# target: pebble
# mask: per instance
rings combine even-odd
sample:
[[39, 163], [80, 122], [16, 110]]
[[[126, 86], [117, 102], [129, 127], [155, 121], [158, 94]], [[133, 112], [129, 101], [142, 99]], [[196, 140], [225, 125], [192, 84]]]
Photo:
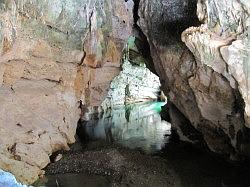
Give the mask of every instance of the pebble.
[[55, 157], [54, 162], [57, 162], [62, 159], [63, 156], [61, 155], [63, 154], [59, 154]]

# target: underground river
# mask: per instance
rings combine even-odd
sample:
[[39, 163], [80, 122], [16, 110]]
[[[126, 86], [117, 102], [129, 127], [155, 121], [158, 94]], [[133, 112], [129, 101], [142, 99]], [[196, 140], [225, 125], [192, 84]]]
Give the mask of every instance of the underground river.
[[78, 125], [77, 134], [78, 134], [77, 141], [71, 148], [70, 152], [60, 152], [62, 159], [57, 162], [51, 163], [46, 169], [46, 175], [33, 186], [61, 187], [96, 186], [175, 186], [192, 187], [211, 186], [215, 187], [234, 186], [248, 186], [250, 183], [250, 170], [245, 165], [228, 163], [189, 144], [179, 141], [176, 134], [171, 129], [171, 124], [162, 120], [160, 115], [161, 107], [165, 103], [157, 102], [148, 102], [150, 103], [128, 105], [124, 107], [117, 107], [111, 110], [98, 115], [91, 115], [88, 121], [84, 121]]

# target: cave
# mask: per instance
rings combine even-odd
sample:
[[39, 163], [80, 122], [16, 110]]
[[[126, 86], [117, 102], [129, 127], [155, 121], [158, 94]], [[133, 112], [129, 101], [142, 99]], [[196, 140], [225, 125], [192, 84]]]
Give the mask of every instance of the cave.
[[0, 5], [0, 163], [0, 186], [23, 186], [27, 185], [40, 186], [147, 186], [248, 186], [250, 178], [249, 164], [250, 150], [250, 101], [249, 97], [250, 45], [250, 7], [246, 0], [224, 0], [220, 1], [200, 0], [59, 0], [44, 1], [28, 0], [23, 1], [11, 0], [1, 0]]
[[123, 52], [122, 62], [121, 63], [122, 69], [118, 76], [115, 77], [110, 84], [108, 93], [101, 106], [93, 108], [86, 108], [84, 113], [79, 121], [76, 133], [79, 140], [82, 144], [86, 144], [91, 141], [101, 140], [111, 144], [115, 142], [131, 149], [141, 149], [148, 153], [154, 153], [162, 149], [162, 148], [170, 136], [171, 132], [171, 123], [161, 119], [160, 113], [167, 100], [161, 88], [161, 84], [158, 76], [151, 72], [146, 66], [145, 59], [138, 49], [135, 43], [136, 39], [135, 36], [130, 36]]

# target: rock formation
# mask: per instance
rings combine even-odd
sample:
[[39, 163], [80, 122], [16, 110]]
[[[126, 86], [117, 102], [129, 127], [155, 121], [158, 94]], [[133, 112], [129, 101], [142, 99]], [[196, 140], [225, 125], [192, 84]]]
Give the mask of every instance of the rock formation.
[[53, 0], [47, 1], [25, 0], [1, 0], [0, 5], [0, 135], [0, 168], [14, 174], [19, 181], [30, 184], [43, 174], [42, 170], [50, 161], [50, 155], [57, 150], [69, 149], [68, 144], [73, 143], [77, 124], [81, 112], [80, 108], [100, 106], [107, 94], [110, 83], [120, 72], [120, 61], [126, 40], [132, 35], [132, 25], [134, 24], [137, 47], [143, 56], [149, 69], [159, 76], [164, 91], [168, 98], [169, 104], [166, 108], [169, 112], [171, 121], [183, 140], [194, 142], [204, 142], [212, 151], [233, 159], [239, 159], [250, 156], [250, 101], [249, 97], [250, 31], [250, 6], [247, 0], [170, 0], [134, 0], [135, 6], [132, 0]]
[[97, 106], [101, 104], [107, 93], [111, 81], [120, 71], [120, 59], [124, 44], [131, 34], [133, 19], [133, 0], [124, 1], [120, 0], [116, 1], [92, 0], [56, 0], [46, 1], [24, 0], [19, 1], [11, 0], [0, 1], [0, 107], [0, 168], [14, 174], [19, 181], [30, 184], [37, 180], [39, 175], [43, 174], [42, 170], [50, 161], [49, 156], [55, 151], [63, 149], [69, 149], [68, 144], [73, 144], [77, 123], [80, 117], [79, 100], [83, 106]]
[[122, 60], [122, 70], [118, 76], [114, 78], [110, 85], [110, 89], [106, 98], [102, 104], [102, 109], [112, 108], [113, 106], [134, 103], [151, 101], [159, 99], [161, 93], [160, 88], [160, 83], [159, 78], [148, 69], [145, 65], [145, 60], [140, 53], [137, 48], [135, 44], [135, 37], [130, 37], [127, 44], [127, 47], [124, 52], [124, 56]]
[[[150, 48], [151, 55], [153, 59], [153, 69], [159, 76], [165, 92], [168, 98], [169, 104], [168, 108], [171, 121], [181, 135], [182, 140], [197, 141], [204, 141], [211, 151], [222, 154], [233, 159], [238, 159], [244, 156], [250, 156], [249, 147], [249, 122], [248, 75], [250, 61], [249, 40], [249, 4], [242, 0], [227, 0], [219, 1], [199, 0], [197, 3], [197, 13], [199, 20], [197, 20], [196, 11], [196, 0], [187, 0], [183, 1], [179, 0], [158, 0], [154, 1], [144, 0], [139, 1], [139, 8], [138, 12], [139, 18], [138, 23], [140, 30], [147, 38]], [[191, 134], [197, 134], [194, 136], [188, 136]]]
[[160, 82], [158, 77], [151, 72], [144, 66], [138, 66], [132, 65], [129, 61], [125, 60], [123, 64], [123, 68], [119, 75], [113, 79], [110, 86], [110, 90], [106, 98], [102, 104], [103, 108], [108, 108], [117, 105], [121, 105], [133, 103], [144, 102], [156, 100], [160, 97]]

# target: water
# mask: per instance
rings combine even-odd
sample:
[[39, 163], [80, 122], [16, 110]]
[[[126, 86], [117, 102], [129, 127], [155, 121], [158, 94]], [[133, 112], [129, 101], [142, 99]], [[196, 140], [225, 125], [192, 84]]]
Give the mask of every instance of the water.
[[83, 122], [81, 127], [82, 132], [87, 136], [89, 140], [103, 139], [109, 142], [115, 142], [131, 149], [140, 149], [147, 153], [155, 153], [162, 149], [162, 148], [168, 141], [169, 137], [171, 133], [171, 124], [165, 121], [161, 120], [160, 114], [161, 108], [165, 103], [163, 102], [148, 102], [150, 103], [127, 105], [129, 106], [115, 108], [109, 111], [105, 111], [101, 116], [94, 117], [88, 121]]
[[[148, 156], [156, 158], [157, 161], [163, 159], [161, 162], [163, 168], [158, 168], [158, 172], [166, 168], [173, 172], [172, 178], [176, 183], [172, 186], [187, 187], [246, 187], [250, 186], [250, 165], [236, 165], [228, 163], [223, 160], [211, 155], [207, 152], [194, 147], [187, 143], [177, 141], [171, 133], [171, 124], [161, 120], [159, 113], [164, 103], [154, 103], [148, 103], [132, 105], [124, 107], [117, 107], [111, 111], [107, 111], [101, 115], [97, 116], [91, 116], [89, 120], [82, 123], [78, 128], [78, 132], [84, 140], [92, 142], [105, 141], [108, 143], [114, 142], [129, 148], [133, 153], [133, 149], [142, 149]], [[107, 176], [93, 175], [87, 175], [83, 173], [75, 174], [69, 173], [67, 174], [59, 174], [47, 176], [45, 181], [40, 182], [48, 187], [61, 186], [69, 187], [80, 186], [113, 186]], [[137, 168], [141, 168], [141, 163], [134, 162]], [[162, 178], [159, 175], [159, 182]], [[148, 186], [158, 186], [156, 184]], [[140, 156], [139, 160], [144, 158]], [[78, 155], [74, 158], [80, 157]], [[90, 162], [92, 162], [92, 156]], [[144, 161], [148, 162], [149, 160]]]

